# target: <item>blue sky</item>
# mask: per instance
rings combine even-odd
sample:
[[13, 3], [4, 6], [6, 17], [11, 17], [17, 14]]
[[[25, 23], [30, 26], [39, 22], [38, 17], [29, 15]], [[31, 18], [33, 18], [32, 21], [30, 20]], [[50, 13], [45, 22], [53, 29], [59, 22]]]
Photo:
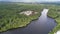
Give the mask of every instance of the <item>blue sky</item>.
[[7, 1], [18, 2], [53, 2], [60, 1], [60, 0], [0, 0], [1, 1]]

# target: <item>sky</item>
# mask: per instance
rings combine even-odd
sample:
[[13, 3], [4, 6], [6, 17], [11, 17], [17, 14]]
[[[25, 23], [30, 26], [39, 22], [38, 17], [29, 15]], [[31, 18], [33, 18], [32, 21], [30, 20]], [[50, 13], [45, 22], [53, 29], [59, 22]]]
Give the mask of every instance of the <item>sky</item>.
[[0, 0], [1, 1], [6, 1], [17, 2], [53, 2], [60, 1], [60, 0]]

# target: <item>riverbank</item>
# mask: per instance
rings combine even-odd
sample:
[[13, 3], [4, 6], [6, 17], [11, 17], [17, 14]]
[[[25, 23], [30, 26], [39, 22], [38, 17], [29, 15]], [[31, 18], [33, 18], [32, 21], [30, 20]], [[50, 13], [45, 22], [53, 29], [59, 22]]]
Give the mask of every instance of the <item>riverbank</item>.
[[[1, 9], [0, 10], [0, 32], [6, 31], [10, 29], [21, 27], [25, 26], [31, 22], [29, 21], [31, 21], [38, 18], [39, 17], [42, 10], [42, 9], [47, 8], [49, 9], [48, 16], [54, 18], [56, 20], [57, 24], [57, 26], [49, 33], [51, 34], [55, 34], [53, 33], [58, 32], [56, 31], [60, 29], [60, 7], [47, 5], [41, 4], [43, 5], [38, 5], [32, 4], [34, 5], [28, 4], [29, 5], [25, 4], [24, 5], [14, 4], [0, 4]], [[38, 14], [28, 16], [24, 15], [22, 15], [18, 14], [22, 12], [23, 11], [31, 11], [38, 12]]]
[[55, 20], [57, 23], [56, 27], [51, 31], [50, 32], [49, 34], [51, 34], [58, 33], [56, 32], [60, 30], [60, 13], [59, 9], [60, 7], [58, 8], [57, 9], [57, 5], [55, 8], [51, 8], [49, 12], [48, 11], [48, 16], [54, 19], [55, 19]]
[[[9, 31], [4, 32], [0, 34], [10, 34], [11, 33], [11, 34], [14, 34], [15, 33], [15, 34], [48, 34], [50, 30], [51, 31], [56, 26], [56, 24], [55, 22], [54, 19], [47, 17], [47, 14], [49, 9], [47, 9], [46, 8], [42, 10], [41, 15], [37, 20], [32, 21], [28, 24], [28, 26], [27, 25], [25, 27], [22, 27], [22, 29], [21, 28], [15, 29], [15, 30], [9, 30]], [[27, 27], [26, 27], [27, 26]]]
[[[26, 25], [30, 23], [30, 21], [37, 19], [40, 15], [42, 8], [41, 10], [42, 7], [34, 5], [22, 5], [10, 4], [0, 4], [1, 9], [0, 10], [0, 32], [2, 32], [6, 31], [10, 29], [22, 27], [28, 26]], [[28, 11], [38, 12], [37, 14], [26, 16], [28, 15], [22, 14], [18, 14], [24, 11]]]

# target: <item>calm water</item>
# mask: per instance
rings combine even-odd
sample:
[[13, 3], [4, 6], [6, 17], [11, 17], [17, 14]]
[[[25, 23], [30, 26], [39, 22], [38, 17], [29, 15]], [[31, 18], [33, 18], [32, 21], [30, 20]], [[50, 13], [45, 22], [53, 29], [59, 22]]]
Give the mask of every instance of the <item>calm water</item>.
[[20, 28], [12, 30], [6, 32], [0, 33], [3, 34], [48, 34], [50, 30], [51, 31], [56, 25], [56, 21], [55, 23], [54, 19], [47, 17], [47, 13], [49, 9], [43, 9], [43, 12], [42, 10], [41, 15], [38, 20], [32, 21], [28, 26], [24, 28]]

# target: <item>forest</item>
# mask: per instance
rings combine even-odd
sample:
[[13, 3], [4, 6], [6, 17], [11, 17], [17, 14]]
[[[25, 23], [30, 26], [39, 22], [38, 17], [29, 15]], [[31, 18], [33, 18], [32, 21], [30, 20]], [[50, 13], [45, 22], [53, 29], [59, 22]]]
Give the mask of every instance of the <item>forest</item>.
[[[26, 26], [33, 20], [38, 19], [38, 18], [41, 14], [41, 12], [44, 8], [48, 8], [49, 10], [48, 15], [47, 16], [52, 18], [55, 19], [56, 23], [57, 21], [57, 26], [48, 34], [53, 34], [55, 32], [60, 29], [60, 6], [56, 5], [52, 5], [42, 4], [27, 4], [15, 3], [17, 4], [13, 3], [9, 3], [9, 4], [4, 3], [0, 3], [0, 32], [6, 31], [10, 29], [21, 27], [25, 27]], [[29, 10], [38, 12], [38, 14], [28, 16], [21, 14], [18, 13], [25, 11], [28, 11]]]
[[[38, 18], [40, 15], [40, 13], [42, 9], [43, 8], [37, 5], [23, 5], [15, 4], [11, 3], [13, 4], [0, 4], [0, 32], [7, 31], [9, 29], [18, 28], [19, 27], [23, 27], [30, 23], [30, 21], [31, 21]], [[36, 11], [39, 13], [34, 15], [28, 16], [22, 14], [20, 14], [18, 13], [25, 11], [29, 11], [27, 10]]]

